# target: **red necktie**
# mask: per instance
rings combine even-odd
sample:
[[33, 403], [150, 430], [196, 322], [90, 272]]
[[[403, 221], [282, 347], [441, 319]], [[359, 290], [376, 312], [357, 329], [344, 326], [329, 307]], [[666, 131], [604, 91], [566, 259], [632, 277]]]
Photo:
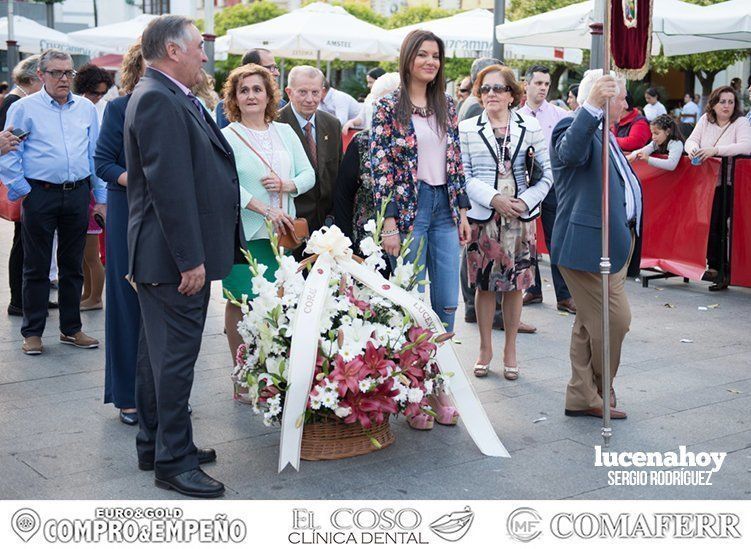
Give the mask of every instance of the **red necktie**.
[[312, 162], [314, 169], [317, 169], [317, 147], [315, 139], [312, 133], [312, 123], [309, 121], [305, 126], [305, 135]]

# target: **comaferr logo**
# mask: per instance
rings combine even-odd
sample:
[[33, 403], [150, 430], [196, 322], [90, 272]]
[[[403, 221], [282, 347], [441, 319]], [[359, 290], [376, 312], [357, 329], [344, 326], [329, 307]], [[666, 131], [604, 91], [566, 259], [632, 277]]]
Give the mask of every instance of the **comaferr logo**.
[[713, 539], [742, 538], [739, 528], [740, 518], [734, 513], [643, 513], [635, 514], [623, 513], [615, 515], [608, 513], [558, 513], [550, 520], [550, 530], [555, 537], [562, 539], [575, 537], [583, 539], [602, 538], [636, 539], [636, 538]]

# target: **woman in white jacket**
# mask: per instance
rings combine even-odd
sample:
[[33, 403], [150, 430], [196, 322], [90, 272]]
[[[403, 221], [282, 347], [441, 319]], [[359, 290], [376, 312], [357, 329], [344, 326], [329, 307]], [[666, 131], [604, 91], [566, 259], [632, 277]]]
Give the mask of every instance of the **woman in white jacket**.
[[510, 380], [517, 380], [519, 371], [516, 354], [516, 341], [522, 306], [522, 291], [533, 285], [536, 260], [535, 226], [533, 219], [539, 215], [540, 205], [552, 185], [552, 174], [544, 136], [536, 119], [510, 111], [519, 101], [521, 90], [509, 68], [494, 64], [479, 73], [472, 92], [482, 101], [484, 110], [479, 116], [464, 121], [458, 126], [468, 195], [473, 207], [467, 214], [472, 226], [472, 236], [467, 249], [468, 277], [470, 284], [476, 287], [476, 309], [481, 341], [479, 354], [473, 373], [478, 377], [487, 376], [492, 358], [492, 326], [497, 292], [503, 292], [503, 314], [505, 326], [504, 377]]

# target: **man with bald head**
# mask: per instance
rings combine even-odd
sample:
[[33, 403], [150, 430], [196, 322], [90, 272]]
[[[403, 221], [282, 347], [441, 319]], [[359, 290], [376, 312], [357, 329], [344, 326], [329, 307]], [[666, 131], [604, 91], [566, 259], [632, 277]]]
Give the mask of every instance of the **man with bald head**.
[[311, 232], [333, 222], [333, 212], [332, 199], [334, 187], [342, 157], [341, 124], [337, 118], [318, 109], [323, 97], [324, 74], [315, 67], [303, 65], [295, 67], [289, 73], [286, 90], [290, 102], [280, 110], [279, 121], [290, 125], [300, 139], [316, 174], [316, 182], [313, 188], [295, 198], [295, 206], [298, 216], [306, 218]]

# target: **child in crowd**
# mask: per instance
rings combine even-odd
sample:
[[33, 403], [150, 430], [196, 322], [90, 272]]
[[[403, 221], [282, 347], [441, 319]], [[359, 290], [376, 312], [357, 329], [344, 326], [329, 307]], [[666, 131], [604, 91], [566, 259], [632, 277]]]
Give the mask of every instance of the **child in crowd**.
[[[683, 149], [683, 143], [684, 139], [675, 121], [670, 115], [663, 114], [656, 117], [650, 124], [652, 139], [647, 145], [640, 149], [634, 151], [626, 157], [631, 163], [638, 160], [645, 161], [651, 166], [670, 171], [674, 171], [679, 162]], [[657, 158], [650, 156], [654, 154], [668, 154], [667, 158]]]

